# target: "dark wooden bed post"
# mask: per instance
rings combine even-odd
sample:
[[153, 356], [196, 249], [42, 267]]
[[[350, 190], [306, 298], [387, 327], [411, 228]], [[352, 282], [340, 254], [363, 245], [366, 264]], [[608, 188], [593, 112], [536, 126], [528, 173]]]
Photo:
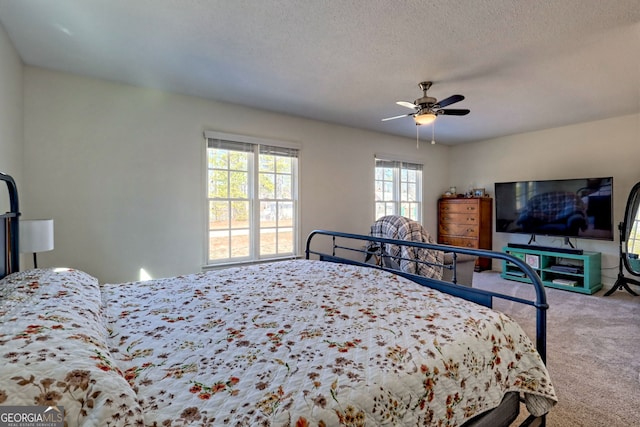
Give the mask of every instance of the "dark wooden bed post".
[[0, 172], [0, 180], [5, 182], [8, 190], [10, 206], [10, 211], [0, 216], [3, 220], [3, 231], [5, 240], [2, 249], [3, 271], [0, 271], [0, 278], [11, 273], [19, 271], [19, 218], [20, 214], [17, 187], [14, 179], [10, 176]]

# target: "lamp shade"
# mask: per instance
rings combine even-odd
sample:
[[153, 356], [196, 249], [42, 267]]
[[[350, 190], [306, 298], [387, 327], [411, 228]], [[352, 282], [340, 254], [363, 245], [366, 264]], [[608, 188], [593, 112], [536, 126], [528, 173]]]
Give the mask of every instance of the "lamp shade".
[[19, 220], [20, 251], [24, 253], [33, 253], [49, 251], [54, 249], [54, 224], [53, 219], [38, 219], [34, 220]]
[[436, 118], [436, 115], [430, 112], [423, 113], [419, 112], [418, 114], [414, 116], [414, 119], [416, 123], [420, 125], [424, 125], [432, 123]]

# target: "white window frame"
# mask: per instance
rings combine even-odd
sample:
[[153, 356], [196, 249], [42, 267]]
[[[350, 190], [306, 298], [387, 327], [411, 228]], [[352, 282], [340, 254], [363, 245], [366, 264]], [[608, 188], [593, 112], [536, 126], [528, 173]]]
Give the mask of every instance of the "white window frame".
[[[384, 154], [376, 154], [374, 158], [374, 221], [383, 215], [378, 215], [378, 205], [382, 203], [386, 205], [390, 204], [393, 208], [390, 213], [385, 205], [385, 215], [400, 215], [406, 216], [418, 222], [422, 222], [422, 212], [423, 208], [422, 201], [422, 183], [423, 175], [422, 173], [423, 165], [414, 161], [408, 161], [392, 155]], [[393, 187], [391, 200], [377, 200], [375, 192], [378, 182], [376, 170], [379, 162], [388, 162], [393, 169], [393, 176], [391, 181]], [[416, 200], [403, 200], [402, 197], [402, 169], [408, 169], [417, 170], [419, 175], [416, 181], [416, 190], [415, 192]], [[411, 203], [417, 205], [417, 215], [415, 218], [405, 214], [403, 215], [402, 208], [402, 203]], [[410, 165], [410, 168], [406, 167]]]
[[[243, 264], [296, 257], [298, 252], [299, 244], [299, 214], [298, 191], [300, 151], [300, 146], [294, 143], [213, 131], [204, 131], [204, 191], [205, 209], [204, 242], [204, 267], [210, 266], [236, 264]], [[216, 259], [210, 259], [210, 220], [209, 215], [210, 201], [215, 199], [209, 198], [209, 172], [208, 155], [209, 141], [221, 141], [250, 147], [250, 158], [248, 167], [249, 181], [248, 195], [249, 207], [249, 228], [250, 240], [249, 255]], [[260, 255], [260, 223], [259, 170], [258, 166], [260, 151], [270, 147], [278, 151], [292, 151], [294, 160], [292, 166], [291, 188], [292, 216], [292, 252], [264, 255]]]

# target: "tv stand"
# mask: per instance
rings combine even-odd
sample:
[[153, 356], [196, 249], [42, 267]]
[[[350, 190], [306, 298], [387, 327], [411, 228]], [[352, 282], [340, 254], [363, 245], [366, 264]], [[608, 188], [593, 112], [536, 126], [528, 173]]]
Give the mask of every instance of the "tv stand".
[[567, 254], [581, 255], [585, 252], [581, 249], [577, 249], [572, 246], [572, 244], [570, 248], [560, 247], [543, 246], [526, 244], [508, 243], [508, 248], [514, 248], [530, 250], [534, 250], [550, 252], [566, 253]]
[[[571, 252], [578, 250], [565, 248], [548, 248], [537, 246], [509, 244], [503, 251], [526, 262], [540, 277], [544, 286], [587, 294], [593, 294], [602, 288], [601, 277], [601, 254], [597, 252], [583, 252], [581, 249], [579, 254]], [[502, 261], [502, 278], [527, 283], [532, 283], [520, 268], [507, 261]]]

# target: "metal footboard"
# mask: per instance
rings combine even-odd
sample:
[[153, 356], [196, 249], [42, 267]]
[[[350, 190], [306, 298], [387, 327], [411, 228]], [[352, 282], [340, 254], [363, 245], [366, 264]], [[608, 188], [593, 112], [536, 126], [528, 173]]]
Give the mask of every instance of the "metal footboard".
[[[315, 230], [307, 237], [305, 252], [306, 260], [316, 256], [318, 260], [364, 266], [390, 271], [425, 286], [492, 308], [494, 298], [506, 300], [535, 307], [536, 313], [536, 333], [535, 342], [536, 348], [542, 359], [546, 364], [547, 311], [549, 307], [547, 302], [545, 290], [540, 278], [531, 267], [522, 260], [505, 253], [479, 249], [472, 249], [443, 245], [390, 239], [324, 230]], [[396, 245], [452, 253], [454, 262], [449, 266], [442, 264], [441, 268], [452, 268], [455, 283], [456, 254], [464, 254], [507, 261], [519, 267], [531, 281], [535, 289], [535, 299], [526, 299], [491, 291], [461, 286], [451, 282], [421, 276], [385, 266], [385, 263], [369, 263], [366, 259], [372, 255], [371, 247], [378, 247], [372, 254], [378, 256], [388, 256], [383, 249], [386, 245]], [[519, 427], [546, 426], [546, 415], [541, 417], [529, 416]], [[420, 263], [425, 261], [409, 259], [397, 255], [397, 260], [402, 260]], [[478, 425], [485, 425], [481, 420]]]
[[[320, 260], [358, 265], [387, 270], [407, 278], [422, 285], [492, 308], [494, 298], [497, 298], [535, 307], [536, 311], [536, 348], [542, 359], [546, 363], [546, 342], [547, 326], [546, 317], [548, 306], [544, 287], [539, 277], [532, 268], [522, 260], [505, 253], [487, 250], [464, 248], [446, 245], [435, 244], [380, 238], [370, 236], [323, 230], [313, 230], [306, 240], [305, 256], [308, 260], [315, 256]], [[460, 254], [464, 254], [507, 261], [519, 267], [531, 281], [535, 289], [535, 299], [526, 299], [496, 292], [462, 286], [449, 282], [421, 276], [381, 265], [369, 263], [365, 261], [370, 252], [366, 249], [373, 243], [383, 247], [387, 245], [397, 245]], [[415, 262], [423, 262], [418, 260], [409, 260], [405, 258], [397, 258]], [[452, 267], [442, 266], [446, 268], [456, 268], [454, 263]]]

